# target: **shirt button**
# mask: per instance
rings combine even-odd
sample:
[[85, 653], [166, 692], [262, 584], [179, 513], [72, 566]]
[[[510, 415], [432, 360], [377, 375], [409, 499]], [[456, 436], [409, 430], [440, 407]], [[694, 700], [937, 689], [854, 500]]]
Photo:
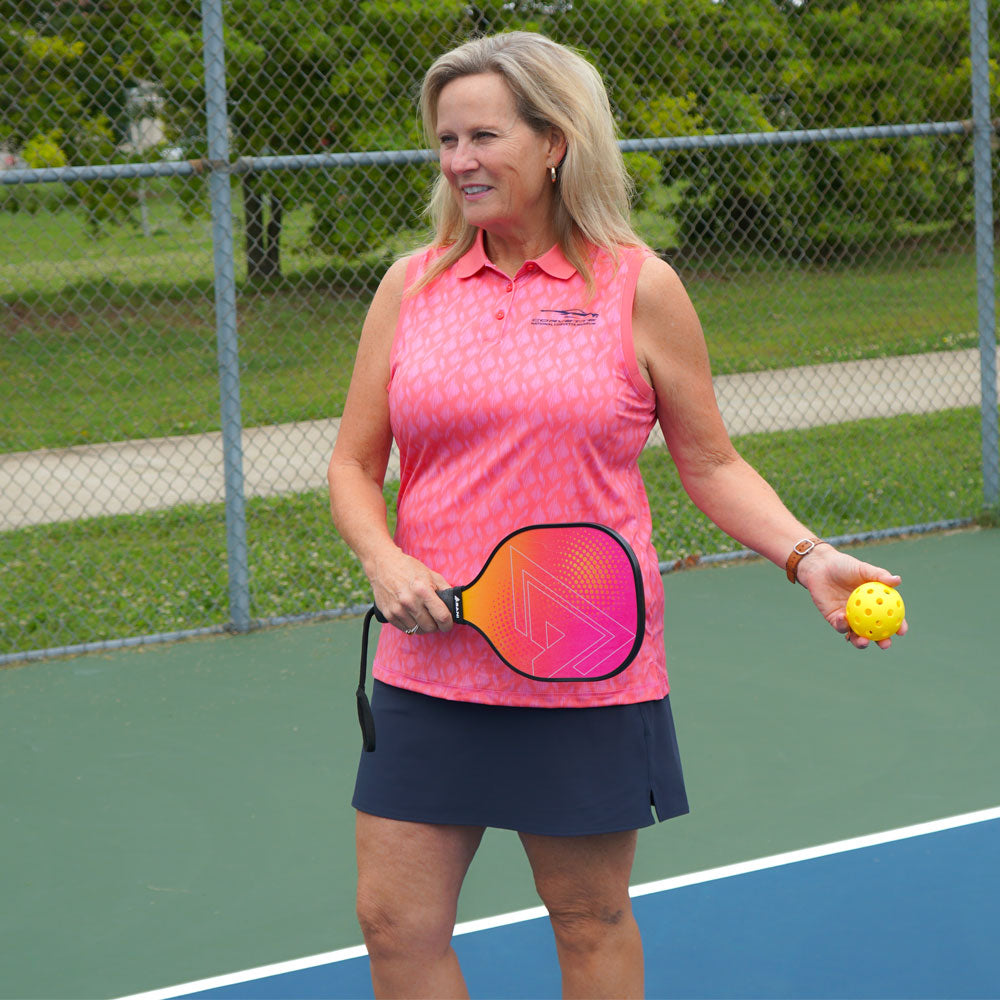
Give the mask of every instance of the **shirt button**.
[[496, 313], [496, 318], [497, 320], [501, 320], [504, 318], [505, 314], [503, 310], [498, 310]]
[[536, 265], [533, 263], [528, 263], [526, 267], [527, 271], [533, 271], [536, 269]]
[[506, 286], [506, 290], [508, 293], [513, 291], [513, 283], [508, 283]]

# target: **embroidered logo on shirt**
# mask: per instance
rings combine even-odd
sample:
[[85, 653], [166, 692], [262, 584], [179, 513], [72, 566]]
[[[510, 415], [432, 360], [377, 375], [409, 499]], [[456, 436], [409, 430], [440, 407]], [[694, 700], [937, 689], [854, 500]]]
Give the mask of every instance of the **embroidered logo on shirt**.
[[556, 309], [543, 309], [539, 311], [545, 315], [538, 316], [531, 320], [531, 325], [554, 326], [594, 326], [600, 314], [579, 309], [560, 310]]

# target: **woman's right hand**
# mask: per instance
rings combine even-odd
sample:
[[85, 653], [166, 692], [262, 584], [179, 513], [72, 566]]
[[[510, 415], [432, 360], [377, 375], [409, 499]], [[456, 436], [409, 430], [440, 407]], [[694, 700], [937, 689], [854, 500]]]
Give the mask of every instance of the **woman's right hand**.
[[397, 548], [377, 558], [368, 574], [373, 590], [376, 606], [389, 623], [410, 634], [449, 631], [454, 623], [451, 612], [436, 593], [449, 587], [448, 580]]

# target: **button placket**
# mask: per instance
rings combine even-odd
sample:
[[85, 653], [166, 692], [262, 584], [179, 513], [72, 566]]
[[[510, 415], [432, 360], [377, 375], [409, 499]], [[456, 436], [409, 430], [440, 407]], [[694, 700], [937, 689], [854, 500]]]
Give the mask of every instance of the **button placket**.
[[508, 318], [510, 314], [516, 289], [516, 282], [508, 279], [503, 286], [503, 293], [498, 302], [493, 314], [493, 323], [495, 328], [490, 339], [496, 341], [500, 340], [503, 336]]

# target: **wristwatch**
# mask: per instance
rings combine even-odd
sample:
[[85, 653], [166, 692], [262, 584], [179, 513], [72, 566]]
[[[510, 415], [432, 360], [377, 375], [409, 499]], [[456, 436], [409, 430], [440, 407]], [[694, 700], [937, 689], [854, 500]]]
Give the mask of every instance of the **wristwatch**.
[[812, 536], [800, 540], [794, 545], [786, 563], [786, 574], [789, 582], [795, 584], [797, 580], [797, 571], [799, 563], [807, 555], [818, 545], [824, 543], [822, 539]]

